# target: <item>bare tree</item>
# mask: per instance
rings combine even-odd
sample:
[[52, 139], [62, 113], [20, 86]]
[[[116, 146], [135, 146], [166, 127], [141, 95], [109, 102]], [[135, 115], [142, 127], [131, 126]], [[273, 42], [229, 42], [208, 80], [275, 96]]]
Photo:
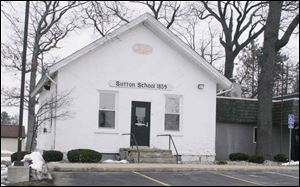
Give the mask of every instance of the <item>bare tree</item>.
[[[264, 30], [262, 8], [267, 4], [263, 2], [252, 2], [248, 1], [244, 2], [240, 1], [218, 1], [216, 5], [212, 2], [206, 1], [201, 1], [201, 5], [204, 7], [199, 7], [195, 6], [193, 9], [199, 19], [203, 20], [212, 17], [219, 22], [222, 27], [224, 36], [223, 34], [219, 39], [221, 44], [225, 50], [225, 77], [230, 78], [233, 76], [234, 62], [235, 59], [241, 50], [246, 46], [253, 40], [259, 36]], [[242, 38], [247, 38], [242, 42]]]
[[[256, 153], [263, 156], [267, 159], [272, 159], [272, 119], [272, 102], [273, 80], [273, 72], [275, 61], [277, 51], [278, 51], [288, 43], [290, 37], [295, 29], [299, 23], [299, 13], [294, 17], [280, 39], [278, 39], [280, 27], [281, 14], [283, 9], [283, 1], [269, 1], [269, 10], [265, 28], [262, 60], [261, 73], [259, 78], [258, 87], [258, 133], [256, 149]], [[299, 11], [299, 7], [295, 10]]]
[[[36, 80], [39, 69], [42, 73], [46, 73], [46, 68], [45, 57], [49, 52], [55, 48], [58, 48], [58, 43], [66, 37], [71, 32], [78, 28], [79, 22], [78, 14], [70, 12], [77, 7], [85, 3], [86, 2], [66, 1], [37, 1], [31, 3], [30, 20], [28, 46], [29, 51], [28, 60], [30, 62], [26, 72], [30, 72], [29, 89], [28, 96], [32, 92], [36, 85]], [[18, 17], [11, 13], [7, 13], [8, 20], [13, 27], [12, 43], [5, 45], [1, 43], [1, 54], [3, 50], [5, 55], [1, 55], [1, 61], [5, 60], [5, 64], [1, 62], [1, 65], [19, 70], [21, 69], [21, 64], [20, 49], [14, 50], [17, 46], [22, 46], [22, 29], [15, 23], [18, 23]], [[33, 96], [28, 98], [28, 128], [26, 149], [29, 150], [33, 133], [33, 129], [35, 122], [35, 113], [36, 97]]]
[[180, 23], [174, 23], [174, 26], [172, 30], [174, 31], [174, 33], [182, 39], [188, 45], [194, 50], [196, 50], [198, 44], [197, 43], [197, 27], [199, 23], [198, 19], [196, 17], [192, 16], [186, 16], [183, 16]]
[[299, 93], [299, 62], [298, 62], [295, 69], [296, 69], [296, 72], [293, 73], [295, 73], [294, 76], [295, 81], [293, 85], [292, 86], [292, 93]]
[[[8, 107], [19, 107], [20, 105], [20, 88], [10, 88], [2, 86], [1, 89], [1, 96], [2, 100], [1, 102], [1, 106]], [[29, 97], [28, 93], [29, 93], [28, 81], [26, 84], [26, 93], [24, 96], [24, 109], [28, 110], [28, 105]]]
[[237, 70], [236, 79], [241, 86], [242, 90], [242, 94], [244, 97], [253, 98], [257, 97], [257, 86], [258, 78], [260, 70], [261, 57], [262, 55], [261, 49], [255, 40], [251, 41], [250, 45], [245, 47], [242, 51], [241, 55], [239, 57], [239, 62], [241, 62], [240, 67], [237, 68]]
[[72, 100], [71, 96], [72, 90], [70, 91], [65, 91], [59, 94], [55, 95], [53, 94], [49, 97], [43, 100], [39, 105], [39, 107], [35, 114], [35, 123], [33, 129], [33, 138], [31, 139], [29, 151], [32, 151], [36, 146], [36, 141], [37, 131], [43, 127], [48, 125], [49, 129], [53, 128], [53, 125], [56, 121], [61, 120], [65, 120], [71, 118], [73, 114], [70, 110], [70, 106], [72, 105]]
[[210, 49], [208, 53], [205, 54], [208, 56], [208, 59], [207, 59], [210, 64], [213, 65], [213, 61], [214, 62], [222, 58], [224, 58], [224, 54], [219, 50], [218, 51], [219, 46], [215, 43], [215, 40], [218, 35], [218, 31], [216, 30], [213, 31], [212, 27], [210, 23], [210, 21], [208, 25], [209, 33], [210, 45]]
[[205, 35], [205, 34], [204, 30], [202, 33], [198, 32], [200, 28], [200, 25], [199, 20], [196, 16], [190, 15], [185, 15], [181, 17], [180, 22], [174, 23], [172, 29], [172, 31], [194, 50], [199, 53], [199, 55], [211, 64], [216, 61], [224, 57], [220, 50], [216, 49], [220, 47], [216, 44], [215, 40], [218, 34], [218, 32], [212, 28], [211, 22], [208, 23], [208, 36], [202, 37], [199, 35]]
[[1, 112], [1, 125], [7, 125], [11, 123], [11, 117], [6, 111], [2, 111], [4, 112]]
[[186, 14], [186, 9], [182, 7], [182, 2], [178, 1], [130, 1], [133, 3], [138, 3], [143, 5], [148, 8], [153, 15], [155, 19], [161, 22], [162, 23], [169, 29], [177, 19]]
[[[237, 73], [235, 76], [242, 88], [242, 95], [245, 97], [256, 98], [258, 94], [258, 79], [262, 63], [262, 49], [257, 42], [253, 41], [252, 40], [251, 44], [243, 49], [241, 54], [239, 57], [239, 61], [241, 65], [237, 67]], [[274, 83], [273, 92], [273, 96], [279, 96], [277, 95], [292, 93], [292, 85], [294, 85], [296, 81], [296, 77], [298, 69], [296, 64], [289, 62], [289, 57], [284, 53], [279, 51], [276, 55], [275, 62], [273, 70], [273, 78], [272, 82]]]
[[92, 22], [91, 23], [101, 36], [103, 37], [108, 33], [115, 29], [121, 25], [129, 22], [126, 18], [128, 9], [124, 6], [123, 6], [121, 2], [115, 1], [110, 2], [104, 1], [91, 1], [81, 7], [85, 13], [83, 17], [86, 23]]

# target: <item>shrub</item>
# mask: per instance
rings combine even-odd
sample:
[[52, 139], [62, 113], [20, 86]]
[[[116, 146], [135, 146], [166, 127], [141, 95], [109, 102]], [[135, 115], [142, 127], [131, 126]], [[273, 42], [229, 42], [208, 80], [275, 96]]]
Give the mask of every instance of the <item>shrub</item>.
[[249, 157], [247, 154], [241, 153], [232, 153], [229, 155], [229, 159], [232, 161], [247, 161]]
[[43, 153], [43, 157], [46, 162], [54, 162], [61, 161], [63, 158], [63, 153], [59, 151], [51, 150], [47, 151], [44, 151]]
[[102, 157], [102, 154], [96, 151], [88, 149], [75, 149], [77, 150], [72, 150], [67, 153], [67, 157], [70, 162], [74, 162], [89, 163], [96, 163], [100, 161]]
[[274, 156], [274, 161], [281, 162], [287, 162], [288, 160], [287, 156], [284, 154], [278, 154]]
[[[11, 161], [12, 163], [17, 160], [18, 152], [16, 152], [12, 154], [11, 157]], [[30, 154], [31, 154], [31, 152], [25, 151], [21, 151], [21, 161], [23, 159], [25, 155]]]
[[226, 165], [228, 163], [226, 161], [222, 160], [218, 161], [215, 163], [218, 165]]
[[253, 155], [249, 157], [249, 162], [258, 163], [264, 163], [264, 157], [263, 156]]

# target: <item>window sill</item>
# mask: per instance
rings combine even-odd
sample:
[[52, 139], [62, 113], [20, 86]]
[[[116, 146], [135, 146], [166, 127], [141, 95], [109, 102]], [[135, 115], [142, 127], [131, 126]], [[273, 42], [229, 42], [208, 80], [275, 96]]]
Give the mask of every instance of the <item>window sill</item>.
[[103, 129], [98, 129], [94, 130], [94, 133], [97, 134], [112, 134], [119, 135], [120, 134], [118, 130], [116, 129], [109, 129], [105, 128]]
[[165, 131], [159, 134], [169, 134], [173, 137], [184, 137], [184, 134], [181, 132], [167, 131]]

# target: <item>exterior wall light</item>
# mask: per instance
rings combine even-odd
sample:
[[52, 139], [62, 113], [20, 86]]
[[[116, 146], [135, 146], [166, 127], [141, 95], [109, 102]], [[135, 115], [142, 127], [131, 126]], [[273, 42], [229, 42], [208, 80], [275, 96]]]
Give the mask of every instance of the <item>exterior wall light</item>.
[[198, 89], [203, 89], [204, 88], [204, 84], [198, 84]]

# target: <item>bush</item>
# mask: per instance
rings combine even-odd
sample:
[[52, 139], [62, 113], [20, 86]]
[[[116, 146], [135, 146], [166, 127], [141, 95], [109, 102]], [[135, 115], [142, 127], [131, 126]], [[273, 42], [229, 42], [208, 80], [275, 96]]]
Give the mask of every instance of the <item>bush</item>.
[[[12, 154], [11, 157], [11, 161], [12, 163], [17, 160], [17, 158], [18, 152], [16, 152]], [[25, 155], [30, 154], [31, 154], [31, 152], [25, 151], [21, 151], [21, 161], [23, 159]]]
[[249, 162], [258, 163], [264, 163], [264, 157], [263, 156], [253, 155], [249, 157]]
[[47, 151], [44, 151], [43, 153], [43, 157], [46, 162], [54, 162], [61, 161], [63, 158], [63, 153], [59, 151], [51, 150]]
[[218, 165], [226, 165], [228, 163], [226, 161], [222, 160], [218, 161], [215, 163]]
[[241, 153], [232, 153], [229, 155], [229, 159], [232, 161], [247, 161], [249, 157], [247, 154]]
[[278, 154], [274, 156], [274, 161], [281, 162], [287, 162], [288, 160], [287, 156], [284, 154]]
[[101, 158], [102, 158], [102, 154], [96, 151], [88, 149], [75, 149], [77, 150], [72, 150], [67, 153], [67, 157], [70, 162], [74, 162], [89, 163], [95, 163], [100, 162]]

